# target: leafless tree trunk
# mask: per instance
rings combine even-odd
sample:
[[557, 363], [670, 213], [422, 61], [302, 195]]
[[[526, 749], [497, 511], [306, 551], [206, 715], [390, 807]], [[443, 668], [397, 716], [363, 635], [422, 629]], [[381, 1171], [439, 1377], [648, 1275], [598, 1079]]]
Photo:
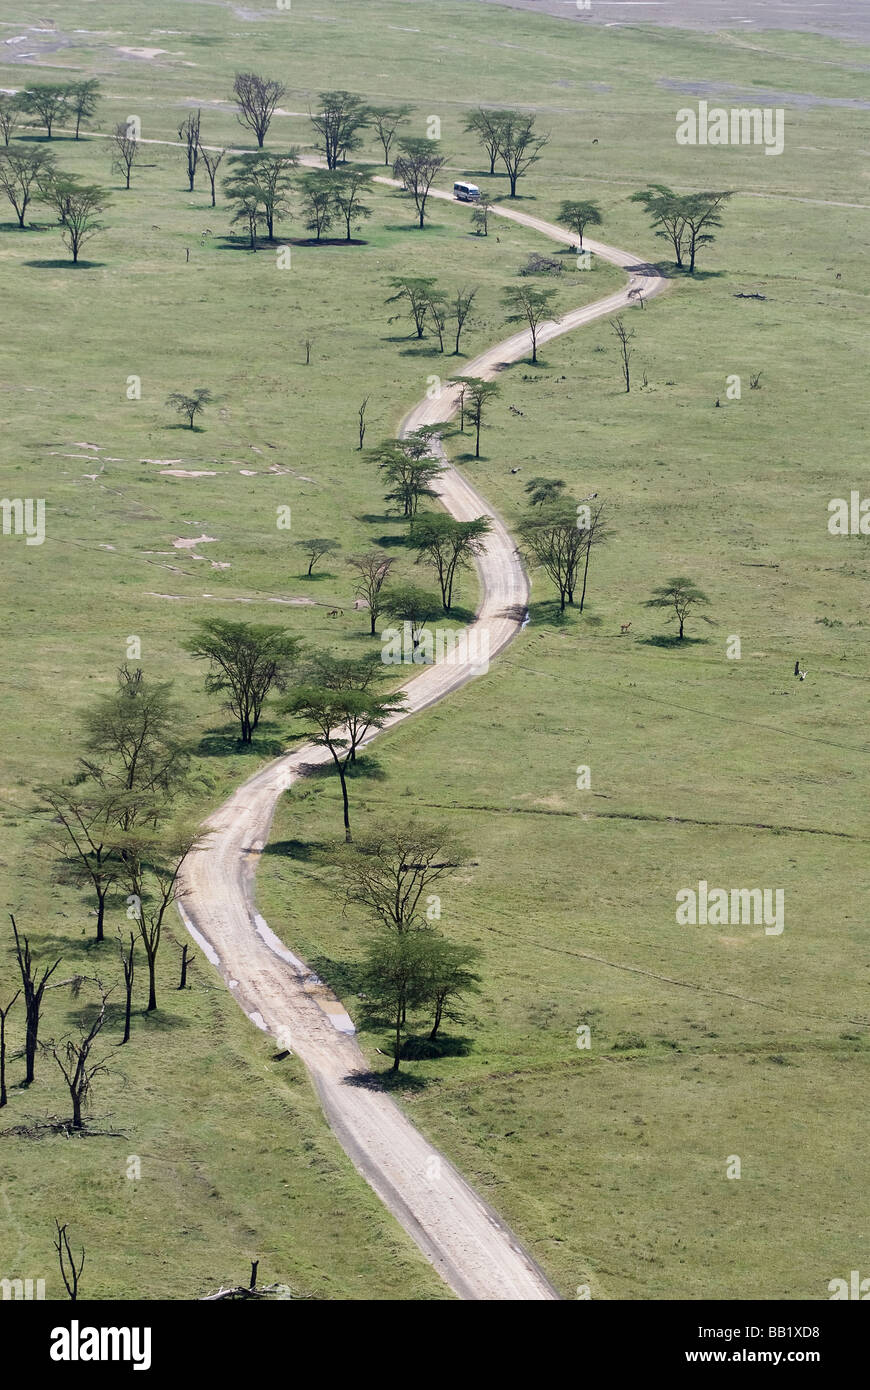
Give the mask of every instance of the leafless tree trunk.
[[195, 114], [191, 113], [185, 120], [178, 129], [178, 138], [186, 148], [187, 168], [187, 173], [189, 181], [189, 191], [194, 191], [194, 183], [200, 151], [200, 136], [201, 112], [199, 108]]
[[[60, 1044], [52, 1042], [47, 1045], [64, 1077], [71, 1098], [73, 1109], [73, 1127], [79, 1131], [83, 1128], [82, 1111], [95, 1076], [108, 1070], [104, 1061], [89, 1065], [90, 1052], [97, 1037], [104, 1026], [107, 1000], [109, 992], [105, 990], [99, 980], [94, 980], [101, 995], [99, 1011], [90, 1027], [76, 1040], [69, 1038]], [[74, 988], [81, 982], [75, 980]]]
[[14, 917], [10, 913], [15, 941], [16, 956], [21, 974], [24, 994], [26, 1017], [25, 1054], [26, 1068], [25, 1085], [33, 1084], [34, 1076], [35, 1057], [37, 1049], [40, 1015], [44, 990], [49, 979], [61, 962], [61, 957], [50, 967], [46, 967], [38, 981], [35, 975], [28, 937], [20, 939]]
[[0, 1109], [7, 1105], [7, 1094], [5, 1082], [5, 1050], [6, 1044], [5, 1031], [6, 1018], [22, 991], [18, 990], [4, 1009], [0, 1007]]
[[628, 330], [621, 317], [609, 321], [619, 341], [625, 387], [626, 392], [630, 392], [630, 361], [633, 351], [629, 345], [635, 334], [633, 330]]
[[366, 421], [365, 419], [367, 407], [370, 397], [366, 396], [361, 403], [358, 410], [359, 431], [359, 443], [358, 447], [359, 451], [363, 451], [366, 428]]
[[123, 946], [119, 944], [120, 953], [125, 985], [125, 1021], [124, 1032], [121, 1045], [126, 1044], [130, 1039], [132, 993], [135, 970], [134, 954], [135, 950], [135, 935], [130, 931], [129, 938], [129, 945], [126, 951]]
[[81, 1249], [81, 1256], [77, 1267], [75, 1258], [72, 1253], [66, 1223], [62, 1227], [55, 1217], [57, 1237], [54, 1243], [58, 1255], [61, 1273], [70, 1301], [77, 1301], [79, 1282], [85, 1258], [85, 1249]]

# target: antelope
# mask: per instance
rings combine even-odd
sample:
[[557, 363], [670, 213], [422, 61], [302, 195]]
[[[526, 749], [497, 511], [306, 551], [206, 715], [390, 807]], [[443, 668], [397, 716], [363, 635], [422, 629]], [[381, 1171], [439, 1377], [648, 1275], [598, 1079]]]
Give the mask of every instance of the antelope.
[[631, 627], [631, 620], [630, 622], [621, 624], [621, 635], [627, 633]]

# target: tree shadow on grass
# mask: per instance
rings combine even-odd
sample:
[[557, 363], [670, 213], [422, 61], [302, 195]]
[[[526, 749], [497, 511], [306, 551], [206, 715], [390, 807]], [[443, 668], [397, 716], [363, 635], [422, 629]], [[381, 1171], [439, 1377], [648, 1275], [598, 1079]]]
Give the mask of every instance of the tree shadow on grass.
[[263, 850], [263, 854], [292, 859], [298, 862], [307, 863], [315, 863], [326, 862], [332, 847], [330, 842], [293, 838], [268, 843]]
[[319, 955], [309, 958], [311, 969], [341, 998], [358, 995], [363, 990], [364, 967], [360, 962], [338, 961], [326, 956]]
[[433, 1041], [426, 1033], [417, 1035], [409, 1035], [405, 1038], [400, 1055], [402, 1060], [433, 1060], [445, 1057], [466, 1057], [473, 1051], [473, 1039], [465, 1036], [453, 1036], [439, 1033]]
[[[348, 781], [367, 778], [379, 781], [385, 780], [387, 775], [377, 758], [365, 749], [358, 753], [356, 761], [348, 762], [345, 769], [345, 775]], [[330, 757], [329, 762], [305, 765], [304, 778], [306, 782], [321, 781], [338, 781], [338, 770]], [[351, 805], [351, 815], [354, 810]]]
[[401, 534], [387, 534], [372, 538], [374, 545], [384, 549], [400, 547], [407, 547], [409, 543], [408, 535], [399, 533]]
[[61, 269], [76, 271], [81, 271], [105, 267], [106, 263], [81, 260], [74, 262], [68, 258], [66, 259], [47, 259], [31, 260], [23, 262], [24, 265], [32, 268]]
[[545, 625], [555, 627], [567, 627], [571, 616], [569, 609], [561, 610], [558, 600], [545, 600], [538, 603], [529, 604], [529, 619], [530, 625]]
[[235, 726], [224, 726], [218, 729], [207, 731], [201, 738], [196, 750], [200, 756], [223, 757], [238, 755], [253, 756], [258, 758], [279, 756], [285, 752], [287, 739], [278, 739], [277, 734], [277, 724], [262, 722], [250, 743], [243, 743]]
[[195, 434], [205, 432], [205, 427], [194, 424], [192, 427], [182, 422], [168, 424], [162, 427], [169, 431], [182, 430], [188, 433]]
[[383, 1071], [361, 1071], [349, 1073], [342, 1079], [342, 1084], [372, 1091], [423, 1091], [429, 1083], [426, 1079], [402, 1070], [394, 1071], [391, 1065]]
[[[157, 1031], [191, 1028], [190, 1020], [160, 1007], [158, 995], [158, 1009], [149, 1013], [141, 1008], [133, 1009], [131, 1016], [131, 1038], [138, 1027], [149, 1027]], [[91, 1027], [99, 1013], [99, 1004], [88, 1001], [79, 1007], [70, 1007], [66, 1014], [66, 1021], [71, 1032]], [[123, 1000], [106, 1004], [105, 1023], [100, 1035], [111, 1037], [107, 1030], [123, 1028], [125, 1016], [125, 1004]], [[164, 987], [163, 993], [176, 991]]]
[[659, 634], [646, 638], [639, 639], [641, 644], [667, 649], [681, 649], [696, 645], [708, 645], [711, 639], [697, 638], [685, 636], [681, 639], [678, 635]]

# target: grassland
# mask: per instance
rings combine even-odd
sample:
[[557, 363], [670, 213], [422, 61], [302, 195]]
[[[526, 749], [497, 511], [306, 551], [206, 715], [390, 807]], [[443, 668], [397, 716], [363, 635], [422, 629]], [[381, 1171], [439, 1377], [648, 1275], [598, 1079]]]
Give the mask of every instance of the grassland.
[[[866, 1081], [867, 542], [827, 533], [827, 500], [864, 486], [862, 345], [866, 328], [866, 186], [867, 111], [833, 104], [860, 97], [862, 50], [778, 32], [761, 53], [699, 35], [585, 30], [493, 7], [327, 1], [249, 20], [221, 6], [68, 5], [67, 36], [41, 68], [104, 77], [103, 129], [136, 111], [146, 138], [169, 141], [193, 98], [215, 143], [245, 140], [222, 102], [241, 59], [288, 81], [287, 109], [303, 113], [317, 89], [339, 85], [440, 115], [452, 172], [482, 172], [460, 119], [479, 100], [535, 105], [553, 137], [520, 205], [553, 216], [560, 198], [583, 191], [607, 209], [602, 237], [655, 258], [664, 253], [627, 195], [648, 180], [739, 190], [700, 275], [634, 315], [636, 388], [625, 396], [606, 322], [548, 345], [539, 369], [514, 368], [472, 474], [486, 498], [516, 520], [526, 477], [541, 471], [607, 499], [616, 535], [594, 562], [589, 612], [558, 621], [545, 580], [535, 574], [531, 625], [487, 677], [383, 740], [354, 783], [363, 821], [397, 808], [448, 821], [469, 843], [471, 864], [444, 894], [444, 929], [483, 948], [485, 985], [456, 1054], [410, 1062], [404, 1100], [415, 1119], [509, 1219], [566, 1295], [586, 1283], [596, 1298], [826, 1297], [827, 1281], [863, 1262], [858, 1095]], [[503, 332], [497, 294], [538, 242], [519, 228], [498, 225], [499, 241], [468, 236], [467, 210], [441, 205], [422, 237], [396, 195], [378, 192], [364, 247], [295, 247], [289, 273], [226, 242], [227, 212], [185, 192], [180, 153], [154, 144], [128, 195], [118, 190], [81, 271], [65, 266], [56, 230], [0, 228], [5, 334], [2, 495], [48, 498], [48, 539], [40, 549], [3, 539], [3, 866], [7, 900], [43, 955], [63, 953], [65, 971], [96, 960], [85, 903], [56, 883], [33, 841], [30, 787], [70, 768], [78, 750], [76, 712], [109, 683], [135, 633], [149, 673], [175, 676], [200, 748], [198, 795], [204, 812], [288, 735], [269, 723], [252, 757], [239, 755], [180, 644], [196, 619], [217, 611], [284, 619], [308, 641], [365, 650], [360, 615], [325, 618], [351, 591], [341, 563], [313, 584], [300, 578], [295, 535], [332, 534], [348, 550], [401, 529], [385, 517], [377, 478], [354, 450], [356, 404], [370, 392], [370, 440], [386, 435], [446, 361], [385, 322], [389, 276], [407, 270], [481, 284], [481, 313], [463, 345], [470, 354]], [[337, 1149], [295, 1060], [278, 1063], [202, 960], [191, 993], [175, 994], [170, 945], [162, 965], [164, 1012], [143, 1022], [94, 1101], [117, 1138], [1, 1140], [0, 1264], [51, 1278], [51, 1213], [68, 1220], [89, 1251], [88, 1297], [193, 1296], [263, 1258], [263, 1273], [318, 1297], [442, 1298], [447, 1292]], [[340, 815], [332, 783], [318, 780], [283, 801], [259, 876], [260, 906], [272, 926], [355, 1006], [351, 972], [367, 936], [362, 918], [341, 915], [328, 858]], [[687, 98], [662, 82], [810, 93], [820, 104], [788, 101], [786, 152], [678, 149], [672, 115]], [[698, 882], [786, 888], [786, 931], [677, 927], [674, 894]], [[672, 572], [689, 572], [710, 595], [715, 628], [695, 627], [685, 651], [658, 643], [668, 630], [642, 600]], [[220, 397], [201, 434], [173, 428], [162, 403], [167, 391], [196, 383]], [[3, 1124], [65, 1109], [46, 1060], [36, 1090], [14, 1090]], [[62, 166], [108, 180], [106, 141], [56, 142]], [[603, 266], [560, 287], [565, 306], [601, 296], [618, 281]], [[305, 117], [276, 117], [276, 142], [306, 143]], [[71, 1002], [53, 995], [46, 1032], [63, 1028]], [[214, 477], [170, 478], [154, 459], [211, 473]], [[119, 46], [169, 48], [153, 60], [121, 57]], [[18, 87], [33, 70], [8, 64], [0, 83]], [[276, 530], [275, 506], [293, 506], [291, 535]], [[198, 560], [171, 542], [206, 535]], [[725, 399], [725, 377], [742, 375], [742, 400]], [[142, 401], [125, 400], [127, 376], [142, 377]], [[592, 1052], [575, 1047], [580, 1024], [592, 1025]], [[591, 766], [592, 791], [575, 789], [578, 765]], [[725, 658], [729, 635], [741, 636], [742, 660]], [[129, 1154], [142, 1157], [142, 1179], [125, 1177]], [[744, 1177], [728, 1182], [725, 1160], [737, 1154]], [[789, 674], [798, 655], [810, 676], [800, 685]]]

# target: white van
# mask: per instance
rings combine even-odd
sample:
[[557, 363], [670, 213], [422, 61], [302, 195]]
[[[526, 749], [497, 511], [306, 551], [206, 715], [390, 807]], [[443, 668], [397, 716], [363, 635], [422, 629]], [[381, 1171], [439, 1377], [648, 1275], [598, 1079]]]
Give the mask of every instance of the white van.
[[456, 199], [469, 202], [476, 202], [480, 200], [480, 188], [474, 184], [456, 181], [454, 184], [453, 192]]

